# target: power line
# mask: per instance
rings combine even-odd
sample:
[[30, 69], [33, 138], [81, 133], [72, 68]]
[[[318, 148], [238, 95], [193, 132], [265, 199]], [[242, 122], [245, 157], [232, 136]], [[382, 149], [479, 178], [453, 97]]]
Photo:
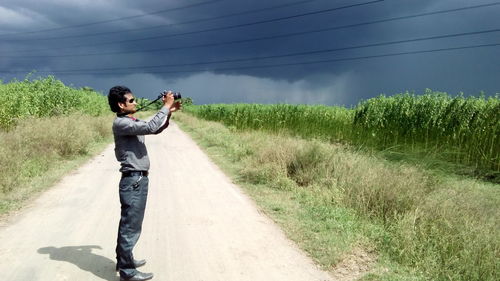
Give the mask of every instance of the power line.
[[199, 23], [203, 22], [216, 20], [238, 16], [247, 15], [261, 12], [290, 7], [303, 4], [323, 0], [304, 0], [300, 1], [289, 3], [272, 6], [264, 8], [255, 9], [247, 11], [237, 12], [219, 16], [199, 19], [181, 22], [170, 24], [165, 24], [153, 26], [114, 31], [103, 32], [86, 34], [74, 35], [68, 35], [56, 37], [31, 38], [29, 39], [19, 39], [7, 40], [13, 42], [20, 42], [38, 40], [36, 41], [42, 40], [46, 41], [47, 40], [66, 39], [75, 38], [79, 38], [103, 35], [114, 34], [137, 31], [142, 30], [146, 30], [183, 25], [188, 24]]
[[255, 25], [274, 22], [292, 19], [302, 17], [331, 12], [339, 10], [357, 7], [381, 2], [386, 0], [372, 0], [372, 1], [338, 7], [320, 10], [283, 17], [264, 20], [253, 22], [234, 25], [201, 30], [175, 34], [157, 36], [126, 40], [109, 42], [89, 44], [68, 46], [61, 47], [48, 49], [26, 50], [15, 51], [17, 52], [35, 52], [47, 50], [58, 50], [63, 49], [83, 47], [94, 46], [100, 46], [114, 44], [119, 44], [129, 42], [133, 42], [163, 38], [184, 35], [189, 35], [203, 33], [213, 31], [218, 31], [238, 28]]
[[15, 35], [28, 34], [41, 33], [49, 31], [63, 30], [66, 29], [79, 28], [89, 26], [96, 25], [113, 22], [126, 20], [130, 19], [143, 17], [151, 15], [159, 14], [168, 12], [181, 10], [196, 7], [210, 4], [218, 2], [225, 1], [226, 0], [208, 0], [210, 1], [201, 2], [184, 6], [173, 8], [158, 11], [147, 13], [137, 15], [118, 18], [113, 19], [87, 23], [67, 26], [52, 28], [33, 31], [20, 32], [12, 33], [0, 34], [0, 37]]
[[[454, 47], [425, 50], [403, 52], [353, 57], [319, 60], [299, 62], [275, 64], [260, 65], [222, 68], [204, 69], [182, 70], [160, 71], [147, 71], [147, 73], [185, 73], [209, 71], [222, 71], [235, 70], [256, 69], [280, 67], [289, 66], [306, 65], [327, 63], [347, 61], [360, 60], [395, 56], [420, 54], [425, 53], [430, 53], [448, 51], [479, 48], [500, 46], [500, 43], [493, 43], [489, 44], [485, 44]], [[36, 71], [43, 73], [58, 73], [62, 75], [82, 75], [86, 74], [101, 75], [131, 74], [136, 72], [87, 72], [89, 71], [81, 72], [67, 72], [45, 71]], [[0, 70], [0, 73], [25, 73], [28, 71], [8, 71]], [[123, 67], [121, 69], [129, 69], [131, 68]]]
[[[482, 8], [498, 5], [500, 5], [500, 2], [493, 2], [495, 3], [484, 4], [437, 11], [416, 14], [369, 21], [359, 23], [344, 25], [330, 27], [311, 30], [298, 32], [294, 32], [270, 36], [259, 37], [247, 39], [237, 40], [222, 42], [202, 44], [189, 45], [177, 47], [160, 48], [152, 49], [144, 49], [136, 51], [126, 51], [104, 52], [98, 53], [76, 54], [47, 56], [43, 55], [24, 55], [10, 56], [0, 55], [0, 57], [25, 58], [48, 57], [66, 57], [89, 56], [109, 55], [145, 52], [157, 52], [170, 51], [191, 48], [197, 48], [219, 46], [232, 44], [245, 43], [257, 41], [268, 40], [304, 35], [313, 33], [317, 33], [337, 30], [363, 26], [394, 21], [395, 21], [440, 14], [449, 13], [467, 10]], [[185, 33], [179, 33], [164, 36], [174, 37], [173, 36], [187, 35]], [[28, 51], [20, 51], [24, 53]]]
[[[500, 29], [490, 29], [486, 30], [449, 34], [432, 36], [393, 41], [375, 43], [337, 48], [324, 49], [312, 51], [299, 52], [284, 54], [265, 56], [251, 57], [210, 61], [206, 61], [187, 63], [166, 64], [126, 67], [126, 69], [143, 69], [158, 68], [177, 67], [194, 66], [210, 64], [229, 63], [251, 61], [289, 57], [320, 54], [363, 48], [390, 45], [413, 42], [432, 40], [439, 39], [474, 35], [490, 33], [500, 32]], [[123, 69], [123, 67], [114, 67], [110, 68], [75, 69], [57, 70], [52, 70], [55, 72], [70, 72], [93, 71], [111, 71]]]
[[[486, 47], [491, 47], [500, 46], [500, 43], [493, 43], [491, 44], [472, 45], [466, 46], [445, 48], [426, 50], [417, 51], [413, 51], [394, 53], [376, 55], [353, 57], [324, 60], [308, 61], [306, 62], [288, 63], [265, 65], [250, 66], [227, 68], [222, 68], [214, 69], [211, 71], [241, 70], [246, 69], [268, 68], [277, 67], [290, 66], [305, 65], [327, 63], [346, 61], [361, 60], [367, 59], [387, 57], [403, 55], [409, 55], [426, 53], [430, 53], [455, 50], [472, 49]], [[179, 71], [170, 71], [168, 72], [159, 71], [157, 72], [149, 72], [152, 73], [175, 73]], [[188, 71], [181, 71], [179, 72], [198, 72], [201, 70], [190, 70]]]
[[[328, 63], [346, 61], [361, 60], [396, 56], [421, 54], [426, 53], [430, 53], [471, 49], [500, 46], [500, 43], [488, 44], [474, 45], [455, 47], [435, 49], [428, 50], [414, 51], [394, 53], [375, 55], [355, 57], [334, 59], [299, 62], [275, 64], [261, 65], [236, 67], [232, 67], [207, 69], [180, 70], [162, 71], [148, 71], [148, 73], [187, 73], [209, 71], [218, 71], [237, 70], [269, 68], [288, 66], [306, 65]], [[89, 74], [100, 75], [133, 74], [135, 72], [104, 72], [100, 73], [90, 72], [84, 72], [82, 73], [61, 73], [61, 75], [78, 75]], [[2, 73], [20, 73], [17, 71], [0, 71]], [[51, 71], [37, 71], [44, 73], [55, 73]]]

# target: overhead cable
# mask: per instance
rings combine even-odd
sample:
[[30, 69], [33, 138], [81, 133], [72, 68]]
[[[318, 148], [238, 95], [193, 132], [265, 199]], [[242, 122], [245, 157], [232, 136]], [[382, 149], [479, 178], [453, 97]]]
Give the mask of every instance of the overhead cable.
[[[500, 32], [500, 29], [490, 29], [486, 30], [449, 34], [432, 36], [393, 41], [375, 43], [337, 48], [333, 48], [310, 51], [296, 52], [292, 53], [264, 56], [239, 58], [231, 59], [185, 63], [166, 64], [158, 65], [130, 66], [124, 68], [128, 69], [145, 69], [158, 68], [177, 67], [194, 66], [210, 64], [229, 63], [251, 61], [289, 57], [320, 54], [363, 48], [390, 45], [413, 42], [448, 38], [465, 36], [482, 34]], [[92, 71], [111, 71], [123, 69], [123, 67], [113, 67], [109, 68], [102, 68], [80, 69], [52, 70], [55, 72], [69, 72]]]
[[171, 37], [175, 36], [196, 34], [208, 32], [213, 31], [218, 31], [238, 28], [274, 22], [288, 20], [296, 18], [320, 14], [321, 13], [327, 13], [339, 10], [357, 7], [381, 2], [386, 0], [372, 0], [372, 1], [349, 5], [333, 8], [325, 9], [283, 17], [264, 20], [240, 24], [220, 27], [201, 30], [182, 33], [183, 34], [172, 34], [168, 35], [154, 36], [142, 38], [108, 42], [100, 43], [72, 45], [73, 46], [65, 46], [47, 49], [20, 50], [15, 52], [35, 52], [47, 50], [58, 50], [72, 48], [101, 46], [106, 45], [119, 44], [129, 42], [133, 42], [163, 38]]
[[[0, 57], [16, 57], [25, 58], [48, 57], [67, 57], [92, 56], [122, 54], [150, 52], [162, 52], [192, 48], [198, 48], [219, 46], [244, 43], [290, 37], [337, 30], [357, 27], [389, 22], [440, 14], [449, 13], [473, 9], [489, 7], [490, 6], [500, 5], [500, 2], [456, 8], [416, 14], [389, 18], [344, 25], [323, 28], [297, 32], [293, 32], [282, 34], [245, 39], [211, 43], [201, 44], [187, 45], [175, 47], [171, 47], [150, 49], [144, 49], [129, 51], [99, 52], [97, 53], [69, 54], [47, 55], [23, 55], [9, 56], [0, 54]], [[179, 33], [177, 34], [165, 35], [169, 37], [184, 35], [188, 35], [185, 33]], [[119, 42], [123, 43], [127, 42], [127, 40]], [[29, 52], [27, 51], [17, 51], [20, 52]], [[33, 52], [34, 50], [29, 51]]]
[[212, 17], [191, 20], [187, 21], [179, 22], [169, 24], [165, 24], [136, 28], [132, 28], [123, 30], [115, 31], [100, 32], [96, 33], [80, 34], [69, 35], [50, 37], [35, 38], [19, 39], [8, 39], [9, 42], [20, 42], [38, 40], [55, 40], [62, 39], [81, 38], [94, 36], [107, 35], [115, 35], [121, 33], [129, 32], [133, 32], [141, 30], [149, 30], [153, 29], [171, 27], [189, 24], [198, 23], [216, 20], [238, 16], [247, 15], [271, 10], [280, 9], [303, 4], [323, 0], [303, 0], [299, 1], [288, 3], [262, 8], [238, 12], [223, 15]]
[[137, 15], [118, 18], [87, 23], [58, 27], [32, 31], [17, 32], [13, 33], [8, 33], [0, 34], [0, 37], [15, 35], [28, 34], [40, 33], [44, 32], [60, 30], [68, 29], [85, 27], [89, 26], [96, 25], [113, 22], [126, 20], [148, 16], [158, 14], [186, 9], [201, 6], [218, 2], [224, 1], [226, 0], [208, 0], [210, 1], [200, 2], [196, 3], [174, 8], [167, 9], [153, 12], [145, 13]]
[[[233, 67], [215, 68], [209, 69], [205, 68], [203, 69], [181, 70], [155, 71], [143, 71], [147, 73], [186, 73], [210, 71], [222, 71], [235, 70], [256, 69], [280, 67], [289, 66], [306, 65], [327, 63], [347, 61], [360, 60], [396, 56], [438, 52], [460, 50], [500, 46], [500, 43], [493, 43], [489, 44], [484, 44], [455, 47], [433, 49], [416, 51], [412, 51], [364, 56], [341, 58], [318, 60], [298, 62], [273, 64]], [[72, 72], [44, 70], [36, 71], [42, 73], [49, 73], [65, 75], [81, 75], [85, 74], [100, 75], [134, 74], [138, 71], [134, 69], [134, 72], [120, 72], [116, 71], [110, 72], [102, 72], [88, 71]], [[17, 70], [19, 71], [0, 70], [0, 73], [26, 73], [26, 71]], [[126, 70], [130, 68], [122, 67], [118, 69]]]

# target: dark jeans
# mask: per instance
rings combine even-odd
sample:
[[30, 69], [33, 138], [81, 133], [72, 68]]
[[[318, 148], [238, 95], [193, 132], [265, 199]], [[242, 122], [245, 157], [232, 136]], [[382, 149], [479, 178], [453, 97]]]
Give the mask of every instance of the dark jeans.
[[119, 186], [119, 191], [121, 206], [121, 219], [119, 225], [116, 251], [117, 259], [117, 264], [120, 270], [120, 276], [127, 278], [135, 275], [137, 272], [134, 265], [133, 249], [139, 239], [141, 232], [147, 198], [149, 181], [147, 176], [133, 175], [135, 176], [123, 177], [121, 178]]

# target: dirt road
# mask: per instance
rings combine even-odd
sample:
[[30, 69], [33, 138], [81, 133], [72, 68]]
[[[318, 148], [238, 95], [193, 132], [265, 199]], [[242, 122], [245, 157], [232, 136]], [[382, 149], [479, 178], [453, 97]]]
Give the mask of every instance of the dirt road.
[[[136, 258], [146, 258], [149, 263], [140, 270], [156, 274], [153, 280], [164, 281], [270, 281], [274, 280], [293, 281], [331, 280], [328, 274], [319, 270], [294, 244], [289, 241], [272, 221], [257, 211], [254, 203], [215, 166], [189, 137], [172, 124], [163, 134], [146, 137], [151, 162], [149, 195], [142, 235], [135, 250]], [[114, 145], [110, 145], [104, 152], [65, 178], [53, 188], [43, 194], [20, 213], [12, 216], [0, 226], [0, 280], [17, 281], [50, 280], [119, 280], [115, 270], [115, 242], [120, 209], [118, 196], [119, 166], [112, 153]]]

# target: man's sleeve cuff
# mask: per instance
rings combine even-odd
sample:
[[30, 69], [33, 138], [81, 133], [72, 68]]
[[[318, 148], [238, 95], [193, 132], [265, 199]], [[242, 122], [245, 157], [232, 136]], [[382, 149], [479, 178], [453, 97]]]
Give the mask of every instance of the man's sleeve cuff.
[[166, 107], [164, 106], [159, 110], [162, 112], [166, 114], [167, 116], [170, 111], [167, 107]]

